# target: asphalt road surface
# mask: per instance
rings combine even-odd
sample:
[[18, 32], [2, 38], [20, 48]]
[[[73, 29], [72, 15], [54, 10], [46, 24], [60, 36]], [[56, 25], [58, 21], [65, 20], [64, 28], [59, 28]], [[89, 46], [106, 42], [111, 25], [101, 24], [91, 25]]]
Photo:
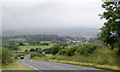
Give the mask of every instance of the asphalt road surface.
[[[31, 55], [29, 55], [25, 56], [25, 58], [23, 60], [19, 59], [18, 61], [32, 68], [34, 68], [34, 69], [39, 71], [40, 72], [102, 72], [100, 71], [105, 72], [105, 71], [101, 70], [95, 68], [81, 67], [83, 66], [72, 65], [60, 63], [49, 62], [45, 61], [35, 61], [29, 60], [30, 56]], [[107, 72], [108, 72], [110, 71], [106, 71]]]

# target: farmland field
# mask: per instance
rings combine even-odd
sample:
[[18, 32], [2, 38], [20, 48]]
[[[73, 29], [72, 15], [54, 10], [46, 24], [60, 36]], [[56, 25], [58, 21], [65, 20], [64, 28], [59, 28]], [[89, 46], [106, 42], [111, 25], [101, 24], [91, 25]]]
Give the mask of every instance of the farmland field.
[[24, 38], [20, 38], [16, 39], [11, 39], [11, 41], [26, 41], [26, 39]]
[[52, 46], [47, 46], [43, 45], [45, 46], [41, 45], [42, 46], [38, 45], [40, 46], [36, 45], [27, 45], [23, 46], [19, 46], [18, 48], [20, 49], [19, 52], [24, 52], [26, 49], [29, 50], [32, 48], [36, 49], [34, 48], [40, 48], [44, 49], [54, 47]]

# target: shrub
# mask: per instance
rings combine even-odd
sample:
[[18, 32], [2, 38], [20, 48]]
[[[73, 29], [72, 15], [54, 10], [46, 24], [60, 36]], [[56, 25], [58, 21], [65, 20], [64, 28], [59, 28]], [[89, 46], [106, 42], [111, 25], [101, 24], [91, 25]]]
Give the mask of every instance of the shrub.
[[29, 53], [27, 49], [24, 51], [26, 55], [27, 54]]
[[47, 49], [42, 50], [46, 53], [44, 54], [51, 54], [52, 52], [51, 53], [51, 48]]
[[49, 49], [43, 49], [43, 51], [47, 51]]
[[51, 54], [51, 50], [50, 52], [49, 50], [44, 53], [46, 54]]
[[2, 64], [5, 65], [6, 65], [13, 62], [14, 60], [13, 53], [11, 52], [6, 48], [2, 48]]
[[15, 59], [18, 59], [18, 56], [15, 56]]
[[57, 53], [60, 55], [73, 56], [75, 51], [79, 48], [77, 47], [72, 47], [74, 48], [62, 49]]
[[26, 45], [25, 44], [21, 43], [18, 44], [22, 46], [22, 45]]
[[40, 48], [36, 48], [36, 52], [38, 52], [38, 53], [42, 54], [42, 49]]
[[78, 49], [78, 52], [82, 55], [84, 55], [89, 56], [89, 55], [94, 53], [97, 47], [98, 49], [99, 45], [91, 44], [86, 44], [88, 45], [83, 46]]
[[36, 57], [44, 57], [45, 55], [44, 54], [40, 54], [36, 52], [31, 52], [30, 55], [31, 58]]
[[58, 54], [61, 55], [66, 55], [66, 53], [65, 49], [60, 49], [62, 50], [59, 50]]
[[80, 53], [80, 55], [84, 55], [88, 56], [93, 53], [94, 53], [94, 52], [96, 49], [97, 48], [101, 45], [90, 44], [86, 44], [88, 45], [82, 46], [74, 47], [66, 49], [62, 49], [57, 53], [60, 55], [72, 56], [75, 55], [76, 52], [77, 54]]
[[47, 45], [48, 47], [49, 43], [43, 43], [40, 45]]
[[35, 49], [33, 48], [29, 50], [31, 51], [29, 52], [35, 52]]
[[55, 46], [51, 48], [51, 51], [53, 55], [57, 54], [60, 49], [63, 49], [59, 46]]
[[36, 53], [38, 49], [41, 50], [43, 49], [41, 48], [36, 48]]

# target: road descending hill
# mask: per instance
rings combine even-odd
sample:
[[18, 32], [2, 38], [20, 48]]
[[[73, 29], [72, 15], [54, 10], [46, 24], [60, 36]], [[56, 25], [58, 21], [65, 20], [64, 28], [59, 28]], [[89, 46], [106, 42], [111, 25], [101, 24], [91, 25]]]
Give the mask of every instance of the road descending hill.
[[79, 72], [82, 71], [80, 72], [84, 71], [84, 72], [88, 71], [86, 72], [90, 71], [95, 72], [93, 71], [97, 72], [95, 71], [100, 72], [104, 71], [102, 70], [101, 70], [94, 68], [83, 67], [81, 66], [73, 65], [58, 63], [49, 62], [43, 61], [35, 61], [29, 60], [30, 56], [31, 55], [27, 55], [27, 57], [26, 55], [24, 60], [19, 60], [21, 59], [17, 60], [24, 64], [30, 66], [28, 67], [34, 68], [34, 69], [39, 71], [40, 72], [56, 72], [57, 69], [57, 72], [62, 72], [60, 71], [64, 72], [68, 71], [66, 72]]

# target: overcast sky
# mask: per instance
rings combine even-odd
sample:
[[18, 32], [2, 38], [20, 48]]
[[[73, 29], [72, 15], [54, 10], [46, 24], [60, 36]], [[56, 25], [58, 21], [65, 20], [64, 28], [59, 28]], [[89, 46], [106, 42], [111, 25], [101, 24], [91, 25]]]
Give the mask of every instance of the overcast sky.
[[[100, 0], [78, 0], [80, 1], [74, 0], [64, 0], [66, 1], [61, 0], [51, 1], [53, 0], [46, 1], [36, 2], [36, 0], [35, 1], [29, 0], [30, 2], [27, 1], [27, 0], [23, 2], [18, 2], [13, 0], [13, 2], [7, 2], [7, 0], [5, 0], [6, 2], [2, 4], [2, 18], [3, 30], [14, 30], [29, 29], [49, 27], [79, 27], [77, 26], [83, 27], [100, 28], [103, 24], [103, 19], [102, 21], [98, 15], [99, 14], [103, 12], [101, 5], [103, 2]], [[24, 0], [20, 0], [22, 1]]]

